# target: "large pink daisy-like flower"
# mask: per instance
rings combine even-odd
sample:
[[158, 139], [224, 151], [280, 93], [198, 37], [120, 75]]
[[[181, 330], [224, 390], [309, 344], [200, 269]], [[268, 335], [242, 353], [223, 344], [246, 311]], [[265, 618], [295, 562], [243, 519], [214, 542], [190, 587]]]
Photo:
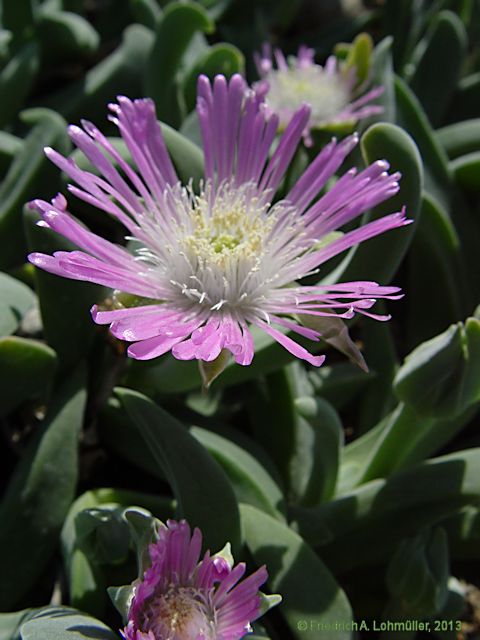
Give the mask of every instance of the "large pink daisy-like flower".
[[303, 103], [308, 103], [311, 108], [311, 115], [304, 132], [306, 143], [310, 143], [309, 133], [311, 129], [320, 128], [327, 125], [348, 122], [354, 125], [357, 121], [382, 112], [383, 108], [371, 102], [383, 92], [383, 87], [378, 86], [366, 91], [364, 82], [360, 87], [353, 67], [346, 72], [339, 60], [333, 55], [328, 58], [324, 67], [315, 63], [313, 50], [305, 46], [300, 46], [296, 57], [290, 55], [287, 60], [281, 50], [277, 48], [272, 51], [270, 45], [264, 44], [262, 54], [256, 54], [255, 61], [261, 80], [254, 86], [265, 98], [268, 108], [279, 116], [281, 126], [286, 126], [294, 114]]
[[128, 622], [123, 632], [125, 640], [239, 640], [251, 631], [250, 623], [261, 615], [262, 596], [258, 589], [269, 577], [264, 566], [241, 582], [245, 569], [245, 564], [241, 563], [233, 567], [231, 562], [221, 555], [213, 556], [207, 551], [199, 562], [202, 543], [202, 536], [199, 529], [195, 529], [192, 536], [187, 521], [168, 521], [166, 526], [161, 525], [158, 539], [149, 549], [151, 564], [144, 574], [143, 578], [135, 587], [128, 614]]
[[320, 265], [350, 247], [386, 231], [407, 224], [404, 212], [394, 213], [350, 231], [329, 242], [333, 232], [398, 191], [399, 173], [388, 174], [388, 162], [378, 161], [362, 171], [348, 170], [325, 195], [318, 196], [357, 142], [355, 134], [339, 143], [332, 139], [281, 201], [274, 199], [311, 114], [307, 105], [297, 110], [272, 153], [271, 148], [280, 124], [277, 115], [267, 115], [260, 97], [249, 89], [241, 76], [235, 75], [228, 83], [224, 76], [216, 76], [213, 86], [205, 76], [199, 77], [197, 111], [202, 131], [205, 160], [205, 179], [198, 192], [180, 184], [157, 123], [154, 104], [148, 99], [131, 101], [123, 96], [109, 108], [137, 168], [136, 173], [97, 128], [89, 122], [69, 127], [70, 137], [101, 175], [85, 171], [50, 148], [46, 155], [77, 184], [68, 186], [71, 193], [118, 219], [126, 227], [126, 237], [135, 240], [133, 253], [90, 232], [68, 213], [66, 199], [59, 195], [50, 203], [36, 199], [32, 204], [42, 215], [42, 223], [71, 240], [79, 247], [79, 251], [29, 255], [29, 260], [38, 267], [64, 277], [98, 283], [146, 299], [139, 306], [107, 310], [92, 308], [94, 321], [109, 325], [113, 336], [131, 342], [127, 353], [135, 359], [150, 359], [171, 351], [176, 358], [213, 361], [226, 349], [240, 365], [249, 365], [255, 353], [250, 325], [260, 328], [299, 358], [319, 367], [325, 357], [312, 355], [285, 333], [289, 330], [317, 342], [322, 334], [299, 323], [299, 317], [352, 317], [356, 312], [367, 315], [377, 298], [397, 298], [400, 289], [371, 282], [354, 282], [332, 285], [302, 286], [296, 281], [317, 271]]

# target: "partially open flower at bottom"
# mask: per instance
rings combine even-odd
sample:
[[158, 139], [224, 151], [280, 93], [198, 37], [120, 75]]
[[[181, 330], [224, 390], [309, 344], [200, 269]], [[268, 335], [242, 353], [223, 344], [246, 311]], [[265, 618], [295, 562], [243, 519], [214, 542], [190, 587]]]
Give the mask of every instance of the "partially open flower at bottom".
[[202, 534], [197, 527], [192, 534], [187, 521], [176, 522], [169, 519], [166, 525], [161, 524], [158, 540], [149, 547], [151, 564], [135, 587], [128, 614], [128, 623], [122, 633], [127, 640], [239, 640], [252, 630], [250, 623], [259, 617], [268, 608], [280, 600], [279, 596], [265, 596], [259, 592], [259, 587], [266, 581], [268, 574], [265, 565], [241, 582], [246, 567], [243, 562], [234, 566], [228, 544], [224, 551], [212, 556], [208, 550], [200, 561]]

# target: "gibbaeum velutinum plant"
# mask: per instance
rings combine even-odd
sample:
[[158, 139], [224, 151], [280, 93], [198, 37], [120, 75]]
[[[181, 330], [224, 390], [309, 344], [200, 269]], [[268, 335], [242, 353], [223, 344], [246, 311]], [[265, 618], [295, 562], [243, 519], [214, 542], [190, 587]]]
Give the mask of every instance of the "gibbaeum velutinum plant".
[[241, 582], [245, 569], [244, 562], [233, 567], [233, 560], [228, 553], [213, 556], [207, 551], [200, 561], [202, 534], [197, 527], [192, 535], [187, 521], [170, 521], [160, 527], [157, 541], [148, 547], [151, 563], [143, 575], [143, 579], [136, 584], [128, 613], [128, 622], [123, 632], [125, 640], [239, 640], [252, 630], [250, 623], [260, 616], [265, 603], [267, 608], [281, 599], [277, 596], [265, 596], [258, 591], [268, 576], [266, 568], [262, 567]]
[[100, 177], [82, 169], [52, 149], [45, 149], [49, 158], [78, 184], [68, 186], [71, 193], [117, 218], [126, 227], [126, 236], [136, 242], [133, 254], [87, 230], [67, 212], [67, 200], [60, 194], [50, 203], [37, 199], [32, 204], [42, 215], [41, 223], [76, 243], [80, 250], [49, 255], [34, 253], [28, 257], [34, 265], [60, 276], [97, 283], [150, 300], [136, 307], [107, 310], [92, 308], [94, 321], [109, 325], [114, 336], [132, 342], [127, 353], [135, 359], [151, 359], [170, 351], [180, 360], [213, 361], [226, 349], [239, 365], [250, 365], [255, 350], [249, 326], [259, 327], [294, 355], [316, 366], [323, 364], [324, 355], [312, 355], [284, 332], [289, 330], [317, 342], [322, 334], [301, 324], [298, 318], [332, 316], [350, 319], [356, 312], [379, 319], [389, 319], [369, 312], [378, 298], [399, 298], [399, 288], [362, 281], [328, 285], [302, 286], [296, 281], [318, 271], [320, 265], [354, 245], [408, 222], [403, 211], [375, 220], [322, 245], [322, 239], [398, 191], [399, 173], [388, 174], [389, 163], [380, 159], [362, 171], [348, 170], [321, 198], [317, 197], [358, 141], [356, 134], [338, 143], [334, 138], [321, 152], [280, 202], [274, 198], [310, 118], [310, 107], [303, 105], [295, 112], [272, 154], [271, 148], [279, 126], [279, 115], [271, 114], [257, 94], [249, 90], [244, 79], [237, 74], [229, 81], [218, 75], [212, 85], [205, 75], [198, 80], [197, 112], [202, 132], [205, 158], [205, 180], [197, 194], [191, 185], [181, 186], [166, 148], [151, 100], [121, 97], [111, 106], [112, 116], [139, 170], [135, 172], [91, 122], [68, 128], [72, 140], [98, 170]]
[[311, 144], [310, 130], [334, 123], [350, 122], [354, 124], [359, 120], [382, 112], [382, 107], [370, 103], [383, 92], [383, 87], [377, 86], [365, 92], [365, 82], [359, 85], [355, 67], [347, 68], [333, 55], [328, 58], [324, 67], [314, 62], [314, 50], [302, 45], [298, 50], [297, 56], [289, 56], [287, 60], [279, 48], [272, 50], [269, 44], [265, 44], [261, 54], [255, 54], [255, 61], [261, 80], [255, 85], [255, 89], [265, 96], [265, 101], [269, 110], [278, 115], [281, 127], [286, 127], [293, 115], [303, 103], [308, 103], [311, 108], [310, 118], [304, 130], [305, 144]]

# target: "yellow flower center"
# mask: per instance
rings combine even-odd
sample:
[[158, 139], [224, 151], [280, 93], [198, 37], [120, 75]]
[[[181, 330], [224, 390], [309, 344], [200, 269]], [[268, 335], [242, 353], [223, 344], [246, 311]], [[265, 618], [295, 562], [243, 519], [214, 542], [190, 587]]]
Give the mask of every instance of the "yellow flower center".
[[229, 201], [220, 195], [212, 206], [202, 197], [197, 198], [196, 205], [191, 217], [192, 223], [190, 233], [186, 234], [184, 241], [185, 247], [189, 255], [196, 258], [206, 266], [225, 267], [242, 259], [255, 259], [259, 256], [271, 229], [273, 220], [263, 215], [263, 208], [257, 205], [256, 199], [252, 198], [249, 202], [239, 200]]

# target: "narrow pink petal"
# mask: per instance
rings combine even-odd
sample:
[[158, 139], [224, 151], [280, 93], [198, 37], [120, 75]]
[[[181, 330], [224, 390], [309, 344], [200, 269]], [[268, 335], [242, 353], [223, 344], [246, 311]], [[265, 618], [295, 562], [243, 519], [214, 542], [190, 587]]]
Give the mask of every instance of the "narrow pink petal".
[[156, 118], [154, 102], [149, 99], [140, 99], [132, 101], [124, 96], [118, 96], [118, 107], [115, 111], [120, 132], [141, 174], [149, 187], [158, 197], [163, 191], [166, 185], [174, 185], [178, 180], [172, 162], [166, 148], [160, 128]]
[[163, 309], [164, 305], [156, 304], [142, 306], [125, 308], [108, 311], [100, 310], [98, 306], [94, 305], [91, 310], [92, 317], [95, 322], [102, 325], [109, 324], [120, 320], [132, 318], [139, 316], [143, 317], [157, 314], [159, 310]]
[[250, 331], [245, 323], [241, 325], [243, 342], [242, 347], [242, 352], [235, 356], [235, 361], [239, 364], [245, 366], [250, 365], [253, 359], [254, 355], [254, 343], [253, 338]]
[[181, 321], [184, 314], [173, 311], [169, 313], [164, 308], [155, 314], [150, 313], [115, 321], [111, 325], [110, 329], [112, 334], [117, 338], [131, 342], [144, 340], [159, 335], [172, 338], [179, 336], [183, 337], [188, 327], [193, 325]]
[[176, 359], [183, 360], [190, 360], [195, 359], [198, 346], [190, 339], [187, 339], [182, 342], [178, 342], [172, 349], [172, 354]]
[[280, 140], [279, 144], [266, 168], [259, 185], [259, 189], [271, 189], [275, 191], [278, 187], [291, 160], [292, 159], [309, 119], [311, 110], [309, 106], [305, 104], [297, 110], [295, 114], [290, 121]]
[[69, 125], [68, 132], [70, 137], [74, 143], [83, 153], [93, 166], [97, 168], [105, 178], [110, 185], [126, 200], [134, 211], [138, 205], [139, 199], [122, 177], [113, 164], [96, 145], [94, 141], [79, 127], [74, 125]]
[[288, 351], [298, 358], [305, 360], [314, 366], [318, 367], [322, 365], [325, 360], [325, 356], [314, 356], [301, 346], [290, 338], [266, 323], [258, 319], [254, 319], [253, 322], [271, 336]]
[[384, 86], [378, 86], [373, 88], [369, 91], [365, 93], [359, 98], [348, 105], [349, 110], [353, 111], [364, 105], [369, 102], [375, 99], [384, 93]]
[[347, 233], [342, 237], [334, 241], [316, 253], [317, 265], [322, 263], [334, 256], [355, 245], [390, 230], [410, 224], [412, 221], [405, 218], [405, 212], [398, 212], [373, 221], [354, 230]]
[[57, 252], [52, 256], [36, 253], [30, 254], [28, 258], [31, 263], [38, 267], [55, 274], [68, 278], [96, 283], [114, 289], [119, 289], [126, 292], [145, 297], [162, 298], [159, 288], [154, 283], [150, 284], [148, 279], [133, 272], [102, 261], [80, 251], [71, 252]]
[[128, 349], [128, 355], [133, 358], [140, 360], [149, 360], [160, 356], [171, 350], [174, 345], [181, 341], [184, 336], [170, 338], [166, 336], [156, 336], [130, 345]]
[[306, 274], [327, 260], [351, 247], [392, 229], [408, 225], [413, 221], [405, 218], [405, 212], [402, 211], [373, 221], [354, 230], [347, 233], [339, 239], [332, 242], [324, 248], [306, 255], [306, 256], [290, 267], [282, 271], [282, 277], [278, 280], [277, 285], [288, 284], [299, 277], [299, 274]]
[[335, 138], [320, 152], [285, 198], [297, 206], [300, 212], [303, 212], [310, 203], [318, 194], [325, 185], [329, 178], [336, 172], [343, 162], [346, 157], [358, 142], [358, 134], [353, 134], [337, 145]]
[[213, 109], [212, 113], [213, 123], [213, 134], [218, 181], [221, 182], [229, 177], [226, 170], [227, 161], [226, 154], [226, 139], [228, 135], [227, 127], [228, 93], [228, 85], [225, 76], [219, 75], [214, 77], [213, 92]]
[[190, 580], [195, 568], [198, 564], [202, 546], [202, 534], [199, 528], [195, 528], [193, 533], [188, 551], [188, 553], [185, 558], [184, 565], [184, 580]]
[[124, 265], [130, 263], [133, 267], [134, 261], [134, 257], [125, 249], [108, 241], [93, 233], [84, 227], [69, 214], [59, 212], [52, 209], [43, 213], [43, 219], [47, 222], [49, 227], [69, 240], [98, 258], [120, 265]]
[[81, 277], [75, 277], [71, 275], [66, 273], [65, 269], [61, 267], [58, 261], [52, 256], [45, 254], [35, 252], [28, 255], [28, 261], [35, 266], [43, 270], [53, 274], [74, 279], [84, 279]]
[[234, 586], [240, 580], [244, 574], [246, 569], [245, 563], [240, 563], [235, 566], [227, 577], [222, 581], [214, 595], [214, 602], [215, 606], [221, 606], [223, 602], [228, 595], [228, 593]]

